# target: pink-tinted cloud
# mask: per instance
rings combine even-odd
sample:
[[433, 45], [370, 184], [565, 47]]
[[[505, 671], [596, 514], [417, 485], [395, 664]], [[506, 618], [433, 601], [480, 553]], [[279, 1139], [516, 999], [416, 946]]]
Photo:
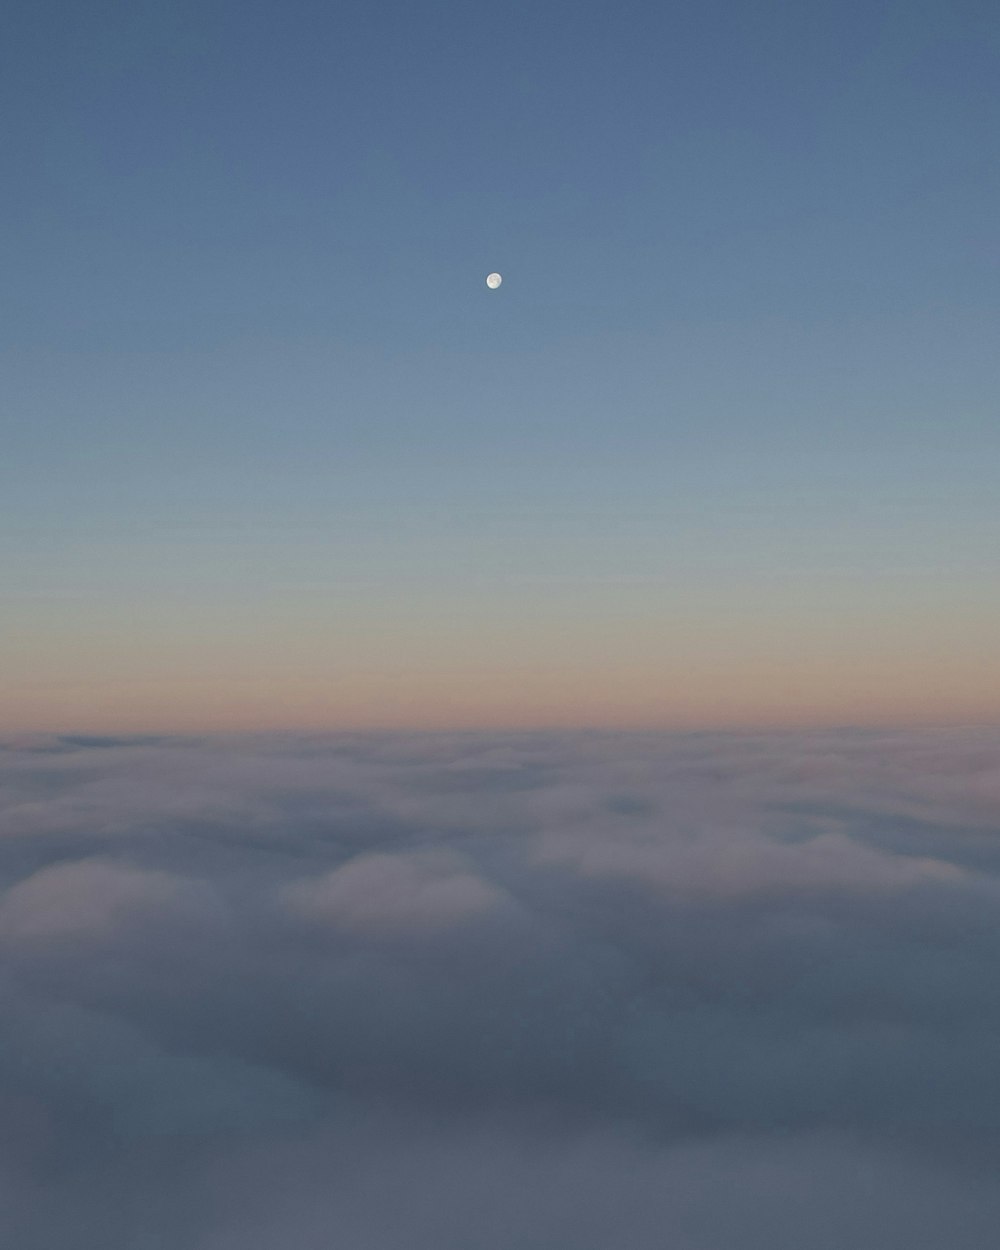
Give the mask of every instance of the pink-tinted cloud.
[[210, 909], [214, 901], [208, 887], [182, 882], [166, 872], [134, 869], [102, 860], [90, 859], [46, 867], [7, 890], [0, 898], [0, 941], [19, 943], [56, 938], [82, 940], [110, 937], [117, 928], [170, 912], [186, 913], [194, 908]]
[[404, 935], [419, 931], [446, 929], [493, 910], [504, 900], [500, 891], [465, 869], [454, 857], [440, 851], [420, 854], [371, 854], [352, 859], [342, 867], [320, 877], [292, 883], [283, 889], [284, 902], [293, 912], [310, 921], [361, 935], [397, 934]]
[[194, 740], [35, 739], [0, 746], [0, 1242], [26, 1250], [261, 1250], [279, 1243], [309, 1250], [337, 1242], [376, 1250], [523, 1246], [702, 1250], [981, 1249], [1000, 1215], [1000, 1102], [994, 1078], [1000, 1011], [1000, 809], [995, 802], [1000, 730], [903, 733], [282, 735]]

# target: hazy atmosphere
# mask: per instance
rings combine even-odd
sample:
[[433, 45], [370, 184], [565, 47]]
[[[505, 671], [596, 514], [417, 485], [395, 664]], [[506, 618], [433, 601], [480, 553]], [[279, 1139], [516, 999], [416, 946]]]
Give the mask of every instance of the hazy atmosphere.
[[0, 15], [0, 1248], [8, 1250], [989, 1250], [1000, 1226], [1000, 129], [1000, 14], [989, 0], [577, 0], [427, 0], [6, 0]]

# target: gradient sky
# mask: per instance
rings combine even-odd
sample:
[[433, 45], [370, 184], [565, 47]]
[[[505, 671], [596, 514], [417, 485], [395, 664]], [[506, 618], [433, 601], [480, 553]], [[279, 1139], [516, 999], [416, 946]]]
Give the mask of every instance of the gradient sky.
[[[0, 42], [0, 422], [0, 730], [134, 730], [300, 726], [846, 723], [987, 721], [1000, 716], [1000, 432], [997, 321], [1000, 268], [1000, 25], [992, 3], [812, 2], [402, 4], [397, 0], [90, 3], [8, 0]], [[482, 283], [491, 268], [505, 275], [496, 294]]]

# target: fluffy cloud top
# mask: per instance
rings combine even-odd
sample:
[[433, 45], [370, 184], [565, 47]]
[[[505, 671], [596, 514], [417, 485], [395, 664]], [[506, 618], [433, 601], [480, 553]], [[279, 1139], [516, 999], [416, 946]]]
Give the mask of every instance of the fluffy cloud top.
[[1000, 1097], [994, 1077], [1000, 1021], [1000, 732], [982, 729], [882, 734], [849, 731], [788, 735], [539, 734], [314, 736], [197, 740], [32, 739], [0, 746], [0, 1240], [21, 1250], [232, 1250], [428, 1247], [721, 1250], [983, 1248], [1000, 1218]]
[[0, 940], [17, 941], [62, 938], [82, 939], [110, 936], [117, 928], [146, 920], [154, 913], [181, 912], [190, 902], [190, 893], [176, 877], [164, 871], [145, 871], [95, 859], [56, 863], [36, 872], [6, 890], [0, 900]]
[[445, 929], [493, 909], [502, 898], [498, 890], [473, 873], [465, 870], [450, 856], [442, 853], [398, 854], [359, 855], [328, 874], [288, 885], [282, 894], [291, 910], [307, 918], [362, 935], [393, 934], [405, 936], [415, 931]]

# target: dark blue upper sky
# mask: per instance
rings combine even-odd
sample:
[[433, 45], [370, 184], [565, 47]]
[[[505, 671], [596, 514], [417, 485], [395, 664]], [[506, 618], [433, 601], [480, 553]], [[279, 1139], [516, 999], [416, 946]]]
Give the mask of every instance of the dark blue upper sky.
[[[707, 363], [683, 338], [702, 329], [724, 358], [730, 328], [737, 370], [749, 323], [764, 357], [776, 345], [769, 324], [819, 331], [829, 344], [857, 321], [879, 323], [889, 373], [903, 334], [920, 362], [928, 342], [963, 353], [969, 333], [997, 311], [1000, 201], [1000, 24], [990, 3], [502, 3], [130, 3], [14, 3], [7, 5], [3, 36], [3, 346], [29, 352], [170, 353], [174, 380], [220, 350], [321, 347], [364, 353], [504, 351], [520, 357], [618, 335], [633, 388], [656, 384], [647, 372], [678, 341], [675, 384]], [[975, 360], [956, 359], [959, 398], [982, 398]], [[485, 304], [481, 276], [494, 265], [508, 278], [502, 297]], [[119, 407], [130, 429], [142, 419], [126, 396], [105, 395], [105, 420]], [[657, 352], [634, 337], [668, 332]], [[424, 406], [415, 378], [410, 406]]]
[[[1000, 126], [997, 13], [989, 3], [503, 3], [88, 3], [14, 2], [6, 7], [3, 41], [5, 341], [33, 348], [199, 352], [259, 338], [292, 342], [335, 336], [361, 346], [423, 347], [448, 343], [542, 347], [560, 335], [659, 328], [667, 320], [779, 317], [810, 321], [951, 306], [958, 312], [995, 313]], [[486, 266], [502, 266], [521, 304], [515, 322], [467, 321]]]

